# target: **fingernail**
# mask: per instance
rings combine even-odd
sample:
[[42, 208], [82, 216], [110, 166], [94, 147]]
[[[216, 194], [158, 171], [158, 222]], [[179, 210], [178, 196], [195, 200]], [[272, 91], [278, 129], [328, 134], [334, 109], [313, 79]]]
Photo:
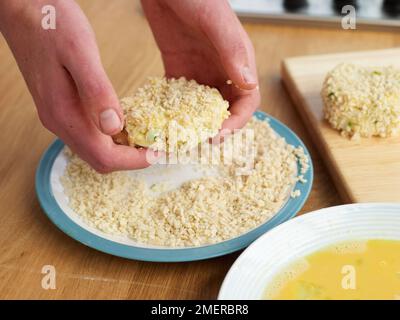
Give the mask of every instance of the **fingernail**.
[[257, 82], [254, 74], [249, 67], [243, 67], [242, 70], [242, 75], [245, 82], [249, 84], [255, 84]]
[[102, 132], [107, 134], [111, 134], [116, 132], [120, 130], [122, 125], [121, 120], [118, 115], [114, 109], [106, 109], [106, 110], [100, 113], [100, 115], [99, 120]]

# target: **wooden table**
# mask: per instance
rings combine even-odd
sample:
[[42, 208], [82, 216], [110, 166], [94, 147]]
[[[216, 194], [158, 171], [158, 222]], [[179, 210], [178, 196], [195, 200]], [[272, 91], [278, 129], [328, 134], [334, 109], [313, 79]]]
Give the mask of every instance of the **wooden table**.
[[[215, 299], [222, 280], [239, 253], [205, 261], [185, 263], [150, 263], [131, 261], [101, 253], [82, 245], [61, 232], [50, 222], [40, 208], [34, 189], [34, 173], [41, 155], [55, 137], [42, 127], [39, 121], [31, 98], [5, 41], [0, 37], [0, 126], [2, 130], [0, 149], [0, 212], [2, 216], [0, 226], [0, 298], [97, 299]], [[301, 213], [342, 203], [325, 168], [280, 80], [280, 60], [289, 56], [393, 47], [400, 46], [400, 34], [393, 32], [380, 32], [336, 29], [306, 28], [292, 26], [246, 23], [245, 27], [250, 35], [256, 50], [262, 97], [262, 109], [281, 120], [295, 131], [303, 140], [311, 151], [315, 168], [315, 179], [311, 195]], [[141, 84], [146, 76], [163, 74], [163, 69], [159, 54], [148, 26], [140, 11], [138, 3], [131, 0], [107, 1], [103, 0], [80, 2], [96, 33], [105, 68], [119, 95], [127, 94]], [[44, 290], [41, 286], [43, 265], [54, 265], [56, 269], [56, 290]]]

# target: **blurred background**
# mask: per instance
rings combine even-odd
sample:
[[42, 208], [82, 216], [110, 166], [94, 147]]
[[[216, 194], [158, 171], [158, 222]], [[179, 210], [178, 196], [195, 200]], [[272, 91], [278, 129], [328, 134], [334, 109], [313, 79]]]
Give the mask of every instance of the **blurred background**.
[[239, 16], [244, 18], [257, 19], [268, 22], [291, 23], [321, 25], [335, 25], [340, 21], [344, 12], [342, 12], [344, 6], [352, 5], [356, 10], [357, 24], [363, 28], [396, 28], [400, 27], [400, 0], [294, 0], [230, 0], [231, 5]]

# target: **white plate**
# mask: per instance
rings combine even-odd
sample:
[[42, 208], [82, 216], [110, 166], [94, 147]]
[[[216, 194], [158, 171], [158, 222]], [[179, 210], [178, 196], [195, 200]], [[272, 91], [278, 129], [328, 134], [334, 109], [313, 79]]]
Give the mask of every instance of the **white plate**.
[[280, 270], [296, 260], [329, 245], [344, 241], [376, 239], [387, 239], [400, 240], [400, 203], [372, 203], [368, 204], [355, 204], [333, 207], [319, 210], [301, 216], [284, 223], [263, 235], [245, 250], [233, 265], [227, 275], [220, 290], [219, 299], [232, 299], [236, 300], [261, 299], [266, 288]]
[[[289, 143], [295, 147], [301, 146], [305, 151], [305, 155], [309, 158], [310, 168], [305, 175], [306, 183], [297, 182], [293, 188], [300, 190], [301, 196], [294, 198], [288, 198], [276, 215], [255, 228], [236, 237], [214, 244], [192, 247], [177, 248], [173, 247], [159, 247], [141, 244], [127, 237], [107, 234], [86, 224], [79, 215], [69, 207], [67, 197], [60, 182], [60, 177], [64, 171], [67, 161], [62, 151], [64, 147], [63, 141], [56, 140], [43, 155], [36, 174], [36, 191], [41, 205], [47, 215], [55, 225], [67, 234], [86, 245], [101, 251], [126, 258], [147, 261], [168, 262], [189, 261], [206, 259], [230, 253], [244, 248], [268, 230], [291, 218], [302, 208], [311, 190], [313, 175], [312, 161], [306, 148], [299, 138], [287, 127], [275, 119], [262, 112], [257, 111], [254, 116], [262, 121], [267, 121], [275, 131]], [[153, 167], [130, 173], [139, 176], [149, 183], [160, 182], [172, 182], [171, 188], [175, 187], [184, 181], [197, 178], [199, 174], [211, 175], [216, 173], [198, 171], [189, 166], [180, 166], [168, 168], [153, 166]]]

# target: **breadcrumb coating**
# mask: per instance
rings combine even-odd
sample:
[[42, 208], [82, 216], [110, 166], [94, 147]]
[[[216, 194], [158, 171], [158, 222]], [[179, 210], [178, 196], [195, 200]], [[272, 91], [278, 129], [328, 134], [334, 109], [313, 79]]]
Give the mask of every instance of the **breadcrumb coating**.
[[378, 136], [381, 137], [389, 137], [398, 134], [400, 127], [400, 70], [390, 67], [365, 67], [352, 64], [343, 63], [334, 68], [331, 72], [328, 73], [323, 85], [321, 95], [324, 102], [324, 115], [332, 127], [340, 131], [342, 135], [354, 138]]
[[229, 103], [225, 101], [217, 89], [202, 85], [193, 80], [187, 80], [182, 77], [178, 79], [157, 78], [153, 77], [132, 96], [121, 99], [121, 104], [125, 117], [125, 129], [128, 135], [128, 141], [130, 145], [135, 146], [149, 147], [155, 150], [171, 153], [184, 152], [195, 147], [200, 143], [215, 136], [221, 128], [222, 122], [229, 117]]

